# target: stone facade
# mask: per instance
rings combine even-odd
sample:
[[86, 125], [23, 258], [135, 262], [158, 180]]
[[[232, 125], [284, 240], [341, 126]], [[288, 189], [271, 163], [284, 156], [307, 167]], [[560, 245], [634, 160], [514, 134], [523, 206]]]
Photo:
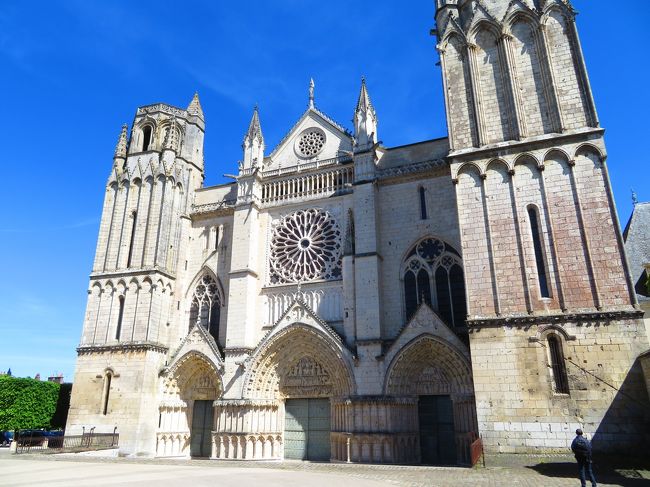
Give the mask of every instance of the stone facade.
[[311, 83], [308, 109], [269, 155], [256, 109], [243, 141], [243, 154], [234, 183], [203, 188], [204, 115], [197, 95], [185, 110], [161, 104], [139, 108], [130, 131], [121, 131], [107, 188], [68, 422], [70, 434], [87, 427], [120, 432], [122, 454], [152, 456], [209, 456], [216, 459], [328, 458], [334, 461], [400, 463], [470, 463], [470, 445], [480, 434], [489, 452], [549, 452], [567, 449], [575, 427], [583, 427], [600, 450], [632, 448], [648, 441], [647, 353], [648, 341], [628, 268], [607, 173], [606, 153], [575, 28], [575, 13], [567, 1], [437, 0], [436, 20], [450, 137], [390, 148], [379, 143], [376, 111], [363, 81], [350, 133], [316, 107]]

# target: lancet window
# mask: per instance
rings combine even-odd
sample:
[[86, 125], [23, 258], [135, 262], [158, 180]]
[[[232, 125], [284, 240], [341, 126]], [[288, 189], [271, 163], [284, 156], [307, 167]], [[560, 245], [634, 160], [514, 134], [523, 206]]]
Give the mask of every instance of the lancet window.
[[466, 318], [466, 301], [462, 263], [459, 253], [450, 245], [440, 240], [433, 238], [426, 238], [415, 245], [406, 257], [403, 268], [403, 278], [406, 320], [411, 319], [419, 307], [424, 303], [430, 306], [449, 326], [456, 327], [464, 326]]
[[194, 326], [201, 326], [208, 331], [218, 344], [221, 301], [219, 295], [219, 289], [217, 283], [211, 275], [205, 274], [201, 279], [197, 285], [191, 302], [189, 327], [190, 329]]

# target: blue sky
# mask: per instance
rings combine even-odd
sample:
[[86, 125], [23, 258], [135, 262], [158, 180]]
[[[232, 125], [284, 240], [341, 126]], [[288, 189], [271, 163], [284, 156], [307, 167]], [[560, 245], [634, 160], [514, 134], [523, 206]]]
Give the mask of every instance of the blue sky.
[[[434, 1], [277, 0], [238, 2], [187, 0], [183, 1], [3, 0], [0, 4], [0, 136], [5, 183], [0, 195], [0, 372], [10, 367], [15, 375], [30, 376], [61, 372], [71, 381], [84, 314], [88, 279], [94, 254], [104, 189], [121, 124], [131, 122], [137, 106], [160, 102], [185, 107], [198, 90], [206, 116], [206, 185], [222, 182], [222, 174], [235, 171], [241, 144], [254, 105], [258, 103], [267, 146], [271, 150], [306, 108], [309, 78], [315, 78], [317, 106], [350, 129], [361, 76], [365, 75], [380, 120], [379, 135], [385, 145], [394, 146], [447, 135], [435, 40], [427, 34], [434, 24]], [[610, 174], [622, 224], [631, 212], [630, 188], [635, 188], [641, 201], [650, 201], [650, 158], [643, 145], [648, 138], [646, 118], [650, 110], [650, 97], [647, 87], [650, 65], [645, 44], [648, 37], [648, 0], [627, 0], [625, 8], [612, 10], [612, 2], [573, 0], [579, 12], [578, 25], [602, 125], [607, 129]], [[611, 26], [614, 14], [626, 29], [624, 38]]]

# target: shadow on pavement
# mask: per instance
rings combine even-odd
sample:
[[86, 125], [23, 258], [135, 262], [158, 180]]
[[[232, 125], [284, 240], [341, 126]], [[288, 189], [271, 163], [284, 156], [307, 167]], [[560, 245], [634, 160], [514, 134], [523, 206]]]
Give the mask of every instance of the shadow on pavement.
[[[597, 483], [612, 484], [624, 487], [648, 487], [650, 480], [642, 476], [636, 469], [631, 467], [625, 468], [605, 466], [600, 466], [595, 462], [593, 468]], [[532, 469], [538, 473], [547, 477], [562, 478], [569, 478], [574, 479], [579, 482], [577, 464], [574, 462], [549, 462], [526, 466], [526, 468]]]

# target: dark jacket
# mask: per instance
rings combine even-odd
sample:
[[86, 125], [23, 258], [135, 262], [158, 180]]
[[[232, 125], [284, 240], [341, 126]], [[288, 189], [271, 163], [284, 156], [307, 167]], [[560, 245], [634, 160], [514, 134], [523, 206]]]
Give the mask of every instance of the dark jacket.
[[571, 445], [571, 449], [573, 452], [577, 461], [581, 462], [587, 461], [591, 462], [592, 458], [592, 447], [590, 441], [580, 435], [581, 436], [576, 436]]

